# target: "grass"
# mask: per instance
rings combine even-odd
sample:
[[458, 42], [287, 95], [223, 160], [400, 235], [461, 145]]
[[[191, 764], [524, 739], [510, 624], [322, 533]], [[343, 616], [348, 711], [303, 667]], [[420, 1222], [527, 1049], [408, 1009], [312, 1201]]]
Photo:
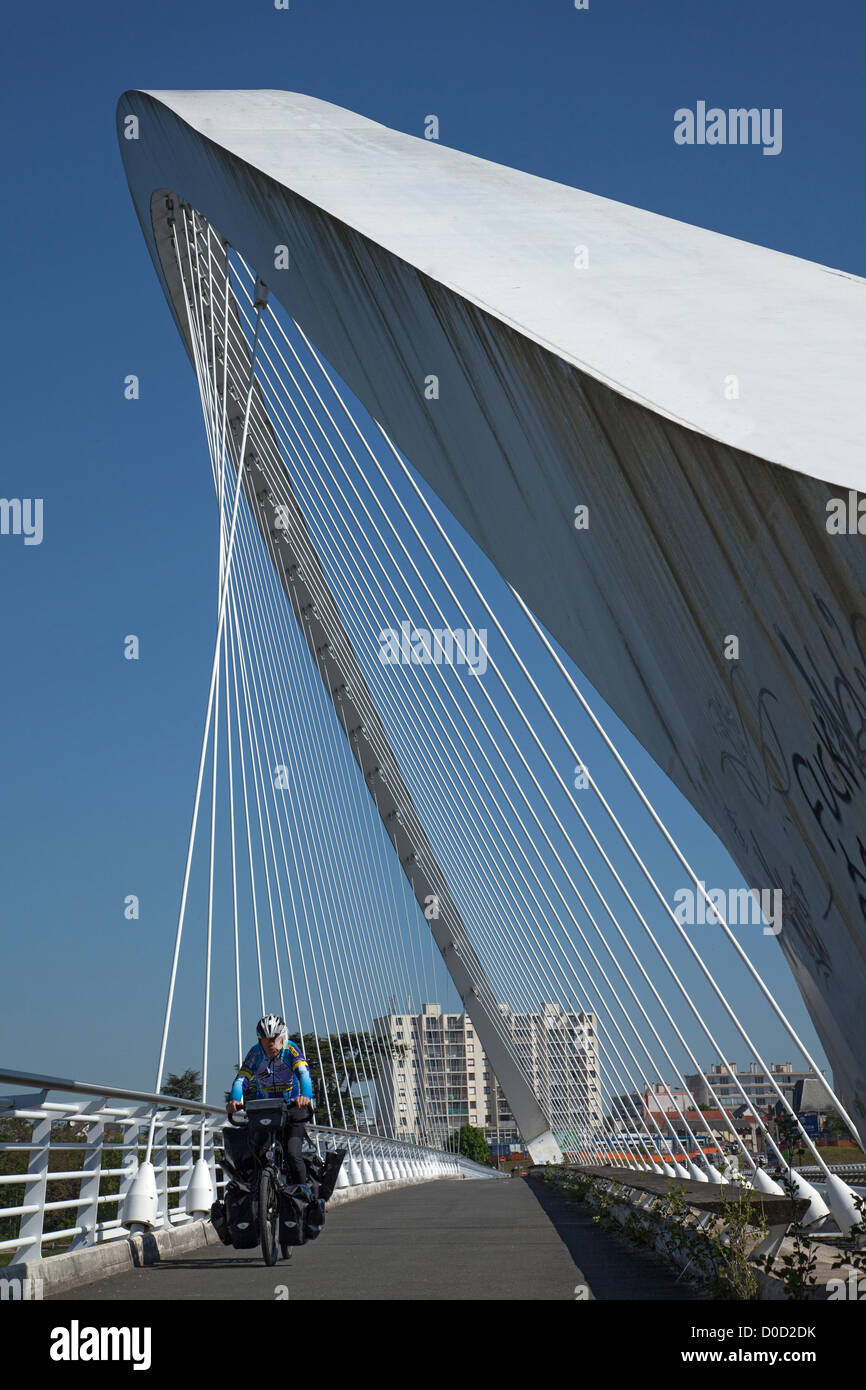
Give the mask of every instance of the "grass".
[[[818, 1151], [825, 1163], [829, 1165], [849, 1163], [866, 1163], [866, 1156], [861, 1149], [854, 1145], [834, 1145], [832, 1146], [819, 1146]], [[800, 1166], [805, 1166], [815, 1163], [808, 1150], [798, 1150], [794, 1154], [794, 1164]]]

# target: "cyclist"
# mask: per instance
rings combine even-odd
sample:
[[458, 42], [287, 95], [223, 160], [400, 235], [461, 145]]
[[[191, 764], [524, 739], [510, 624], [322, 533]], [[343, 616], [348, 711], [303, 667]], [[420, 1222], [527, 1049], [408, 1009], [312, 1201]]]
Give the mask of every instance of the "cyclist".
[[310, 1117], [305, 1107], [311, 1107], [313, 1093], [309, 1068], [301, 1048], [289, 1039], [286, 1025], [281, 1016], [269, 1014], [259, 1020], [256, 1030], [259, 1042], [250, 1049], [237, 1073], [227, 1105], [228, 1116], [242, 1107], [244, 1097], [252, 1085], [250, 1099], [264, 1099], [282, 1095], [289, 1107], [283, 1142], [289, 1178], [296, 1183], [305, 1184], [308, 1176], [302, 1150], [306, 1122]]

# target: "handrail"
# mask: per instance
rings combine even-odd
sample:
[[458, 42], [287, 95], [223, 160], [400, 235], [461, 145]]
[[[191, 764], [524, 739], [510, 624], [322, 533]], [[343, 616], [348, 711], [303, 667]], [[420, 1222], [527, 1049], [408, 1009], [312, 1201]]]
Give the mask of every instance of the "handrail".
[[[170, 1109], [225, 1116], [225, 1107], [163, 1094], [126, 1090], [112, 1086], [17, 1071], [0, 1069], [0, 1083], [10, 1082], [56, 1092], [100, 1096], [149, 1103]], [[414, 1149], [437, 1155], [454, 1151], [437, 1149], [417, 1141], [366, 1131], [345, 1129], [323, 1123], [310, 1123], [310, 1127], [353, 1140], [372, 1138], [398, 1144], [405, 1144]], [[0, 1095], [0, 1107], [4, 1098]], [[474, 1162], [465, 1158], [464, 1162]]]
[[[0, 1220], [17, 1222], [17, 1233], [0, 1240], [0, 1251], [13, 1251], [13, 1258], [39, 1259], [45, 1246], [72, 1239], [71, 1250], [127, 1235], [131, 1229], [171, 1227], [207, 1214], [227, 1177], [220, 1177], [225, 1108], [176, 1097], [7, 1069], [0, 1071], [0, 1080], [34, 1092], [0, 1095], [0, 1116], [19, 1119], [30, 1125], [30, 1137], [0, 1142], [2, 1153], [17, 1152], [27, 1159], [25, 1172], [2, 1175], [0, 1194], [20, 1185], [24, 1193], [14, 1205], [0, 1205]], [[438, 1176], [489, 1178], [502, 1175], [463, 1156], [404, 1139], [310, 1123], [307, 1136], [318, 1150], [321, 1142], [345, 1146], [349, 1153], [337, 1185], [360, 1186], [392, 1181], [423, 1181]], [[79, 1179], [77, 1195], [48, 1200], [49, 1184]], [[52, 1138], [53, 1124], [83, 1125], [85, 1132], [79, 1140]], [[45, 1215], [67, 1210], [74, 1224], [46, 1232]], [[155, 1123], [152, 1162], [140, 1161], [145, 1149], [143, 1133]], [[101, 1192], [102, 1179], [118, 1178], [118, 1192]], [[80, 1169], [70, 1168], [72, 1152], [86, 1156]], [[51, 1154], [63, 1154], [60, 1169], [49, 1168]], [[118, 1215], [106, 1220], [105, 1205], [115, 1206]], [[120, 1149], [121, 1167], [108, 1155]], [[48, 1100], [50, 1093], [73, 1098]], [[102, 1167], [106, 1149], [111, 1167]], [[110, 1102], [133, 1102], [129, 1109]], [[75, 1100], [76, 1094], [90, 1098], [82, 1103]], [[105, 1137], [115, 1128], [118, 1137]]]

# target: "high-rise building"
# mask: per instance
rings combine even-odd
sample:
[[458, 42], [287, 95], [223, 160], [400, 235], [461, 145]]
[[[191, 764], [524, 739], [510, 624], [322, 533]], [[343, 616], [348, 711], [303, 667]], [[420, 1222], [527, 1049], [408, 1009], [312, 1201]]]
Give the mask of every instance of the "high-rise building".
[[598, 1074], [595, 1014], [588, 1012], [566, 1011], [557, 1002], [545, 1002], [539, 1012], [515, 1013], [505, 1005], [499, 1006], [514, 1043], [515, 1052], [532, 1085], [542, 1107], [551, 1118], [553, 1130], [565, 1143], [589, 1131], [594, 1133], [602, 1124], [602, 1105]]
[[[490, 1143], [502, 1145], [520, 1141], [516, 1123], [468, 1015], [444, 1013], [439, 1003], [426, 1003], [420, 1013], [392, 1014], [373, 1020], [374, 1033], [390, 1039], [390, 1058], [383, 1061], [375, 1087], [377, 1114], [385, 1132], [437, 1143], [466, 1123], [484, 1129]], [[544, 1004], [540, 1013], [516, 1014], [503, 1005], [499, 1007], [515, 1052], [543, 1107], [553, 1116], [554, 1130], [566, 1133], [601, 1123], [601, 1108], [595, 1049], [595, 1019], [593, 1014], [567, 1013], [555, 1004]]]
[[470, 1019], [466, 1014], [443, 1013], [439, 1003], [426, 1003], [419, 1014], [392, 1014], [373, 1020], [374, 1033], [391, 1039], [392, 1060], [384, 1060], [376, 1084], [377, 1113], [386, 1131], [398, 1136], [438, 1142], [466, 1123], [486, 1128], [488, 1117], [488, 1081], [481, 1078], [492, 1075]]

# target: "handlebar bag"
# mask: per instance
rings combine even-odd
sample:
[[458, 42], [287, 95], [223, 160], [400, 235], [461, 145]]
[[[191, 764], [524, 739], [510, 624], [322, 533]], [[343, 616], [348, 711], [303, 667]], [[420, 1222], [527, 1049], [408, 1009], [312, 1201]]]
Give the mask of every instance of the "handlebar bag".
[[271, 1137], [281, 1133], [287, 1121], [287, 1108], [282, 1098], [274, 1100], [266, 1099], [247, 1102], [245, 1107], [248, 1119], [247, 1130], [252, 1148], [260, 1152], [270, 1143]]

